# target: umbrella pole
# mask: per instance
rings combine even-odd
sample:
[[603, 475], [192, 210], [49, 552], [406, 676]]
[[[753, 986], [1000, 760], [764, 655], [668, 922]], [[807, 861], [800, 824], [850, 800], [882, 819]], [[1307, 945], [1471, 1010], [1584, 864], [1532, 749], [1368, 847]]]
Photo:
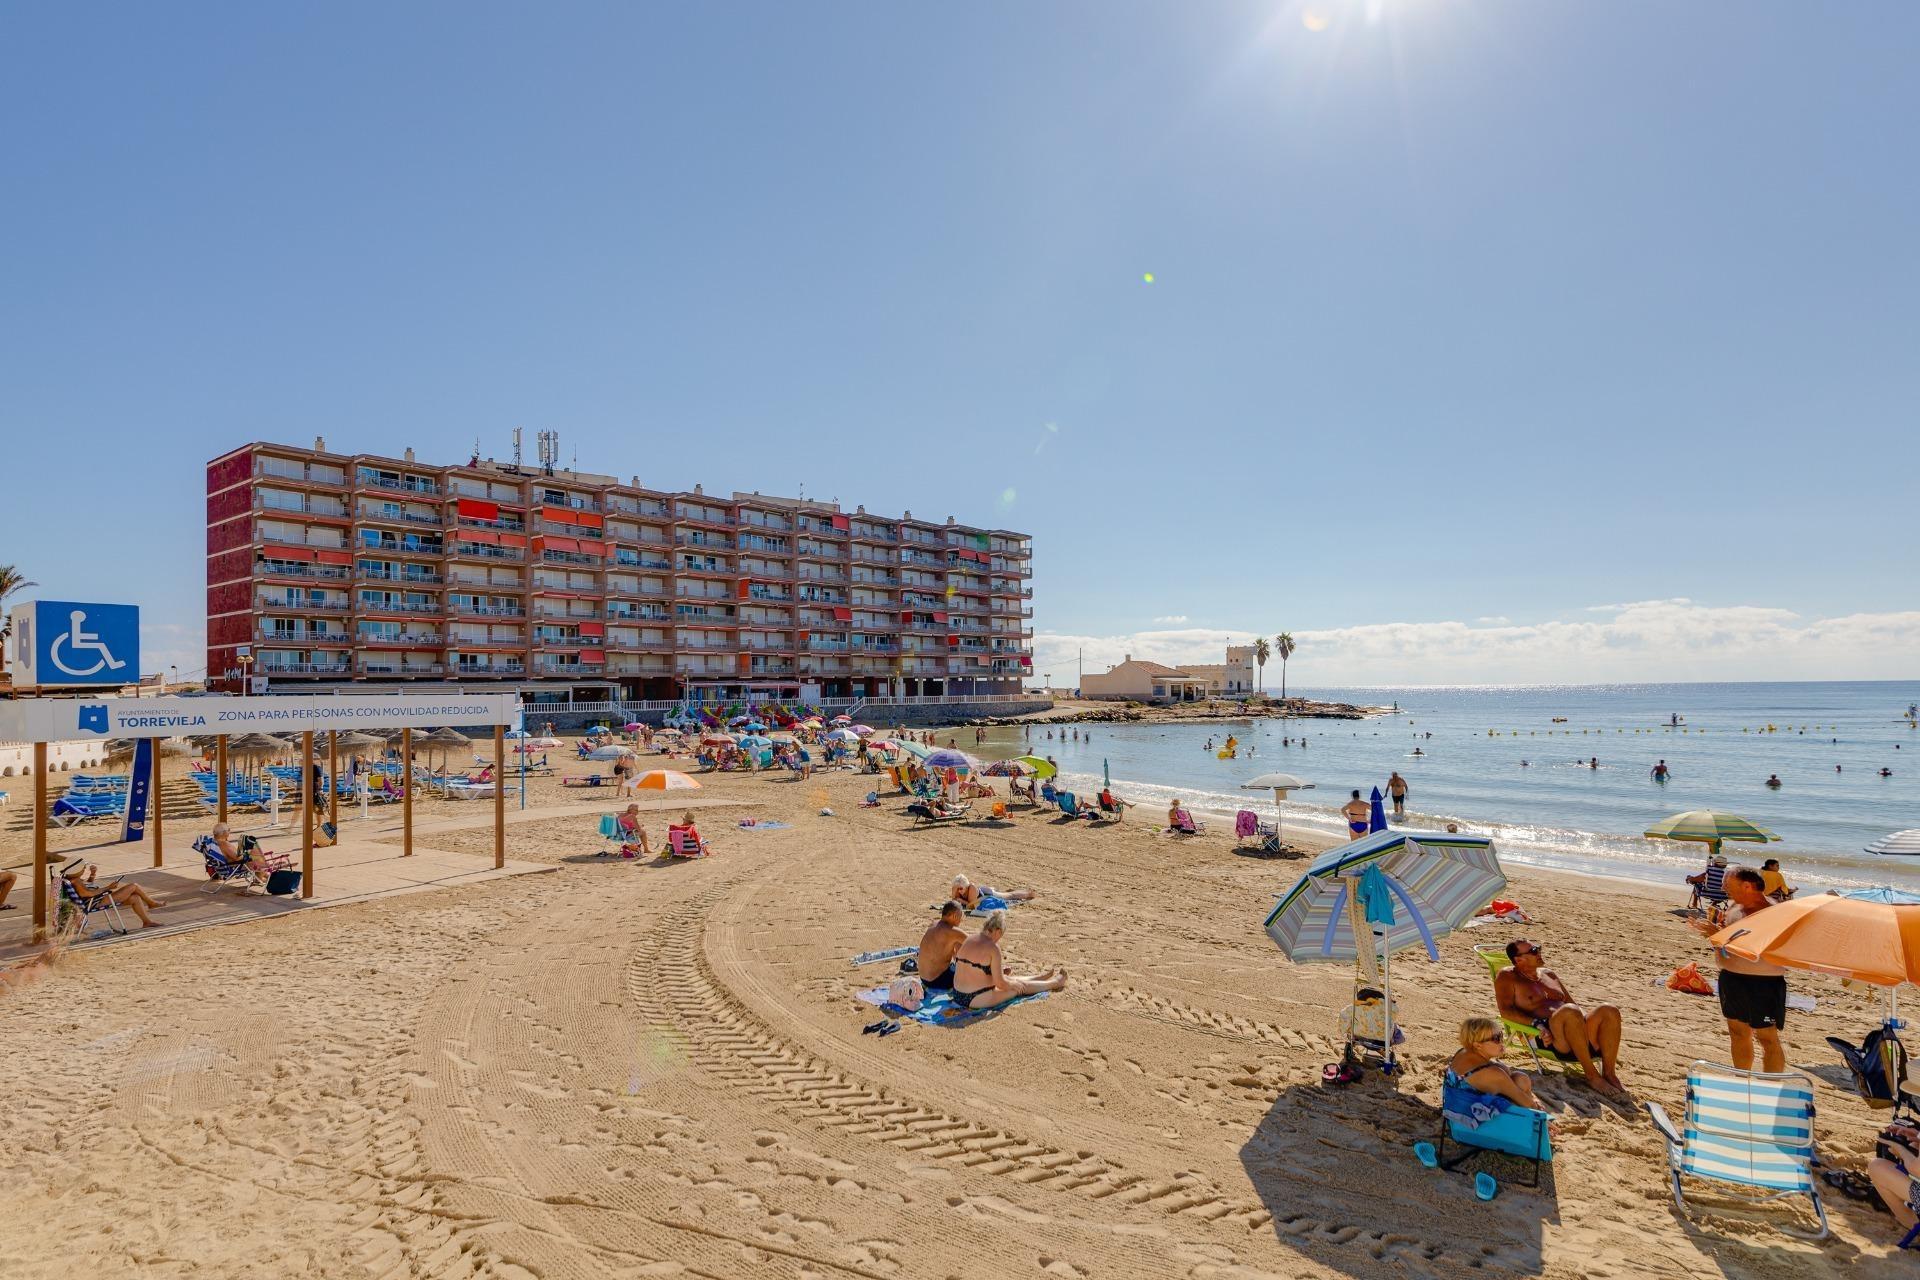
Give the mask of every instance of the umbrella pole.
[[[1395, 1070], [1394, 1045], [1395, 1016], [1390, 973], [1390, 949], [1383, 946], [1381, 958], [1382, 983], [1386, 1008], [1383, 1072], [1390, 1074]], [[1372, 938], [1378, 935], [1370, 935], [1369, 946], [1373, 945]]]

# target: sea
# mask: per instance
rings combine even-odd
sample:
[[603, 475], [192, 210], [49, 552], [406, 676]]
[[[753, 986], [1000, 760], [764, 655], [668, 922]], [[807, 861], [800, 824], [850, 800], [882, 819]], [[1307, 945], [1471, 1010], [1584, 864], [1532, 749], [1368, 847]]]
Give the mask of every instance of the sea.
[[[1502, 858], [1515, 863], [1673, 884], [1703, 865], [1702, 846], [1643, 838], [1648, 825], [1686, 809], [1714, 809], [1739, 814], [1777, 833], [1779, 843], [1727, 845], [1734, 861], [1778, 856], [1790, 882], [1822, 889], [1887, 885], [1920, 891], [1920, 860], [1866, 854], [1863, 847], [1891, 831], [1920, 827], [1920, 730], [1910, 712], [1920, 700], [1920, 681], [1632, 684], [1507, 687], [1376, 687], [1291, 689], [1300, 696], [1383, 709], [1365, 721], [1255, 718], [1238, 722], [1059, 725], [993, 729], [985, 742], [958, 745], [987, 759], [1032, 752], [1055, 759], [1068, 786], [1095, 791], [1104, 779], [1155, 823], [1173, 798], [1229, 828], [1239, 808], [1275, 817], [1273, 792], [1242, 790], [1241, 782], [1267, 772], [1290, 772], [1314, 784], [1279, 806], [1283, 827], [1345, 834], [1339, 808], [1357, 787], [1365, 799], [1397, 769], [1409, 784], [1407, 827], [1443, 830], [1447, 822], [1495, 837]], [[1228, 733], [1239, 739], [1236, 759], [1218, 758]], [[1671, 772], [1663, 783], [1651, 775], [1661, 759]]]

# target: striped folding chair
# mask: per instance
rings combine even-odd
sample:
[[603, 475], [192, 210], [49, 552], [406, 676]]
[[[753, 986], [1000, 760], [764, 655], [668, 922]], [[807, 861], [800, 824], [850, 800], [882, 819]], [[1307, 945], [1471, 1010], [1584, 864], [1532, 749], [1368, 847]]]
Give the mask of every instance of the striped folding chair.
[[105, 928], [94, 936], [126, 935], [129, 931], [123, 920], [118, 905], [108, 893], [99, 893], [91, 897], [82, 896], [71, 881], [57, 871], [53, 873], [59, 896], [57, 926], [64, 928], [70, 920], [77, 920], [77, 933], [85, 933], [89, 919], [97, 914], [102, 917]]
[[1815, 1154], [1812, 1078], [1800, 1073], [1743, 1072], [1727, 1066], [1696, 1061], [1689, 1070], [1683, 1128], [1678, 1131], [1658, 1103], [1646, 1104], [1652, 1120], [1667, 1142], [1675, 1205], [1685, 1214], [1683, 1176], [1703, 1178], [1771, 1193], [1747, 1197], [1757, 1203], [1802, 1195], [1809, 1197], [1821, 1229], [1812, 1239], [1825, 1239], [1829, 1229], [1812, 1170]]

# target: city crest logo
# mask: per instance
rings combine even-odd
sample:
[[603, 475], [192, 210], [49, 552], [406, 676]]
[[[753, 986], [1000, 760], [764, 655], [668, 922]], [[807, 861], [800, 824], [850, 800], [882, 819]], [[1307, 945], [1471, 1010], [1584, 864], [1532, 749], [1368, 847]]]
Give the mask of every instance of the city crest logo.
[[78, 725], [81, 730], [104, 735], [109, 732], [109, 710], [105, 705], [91, 704], [81, 706], [78, 711]]

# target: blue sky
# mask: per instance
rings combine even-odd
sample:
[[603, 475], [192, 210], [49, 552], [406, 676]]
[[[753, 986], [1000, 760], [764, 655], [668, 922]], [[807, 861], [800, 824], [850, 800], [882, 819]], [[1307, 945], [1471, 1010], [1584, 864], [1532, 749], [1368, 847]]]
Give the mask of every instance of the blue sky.
[[1196, 659], [1234, 635], [1288, 628], [1303, 637], [1294, 682], [1914, 675], [1920, 184], [1903, 131], [1920, 113], [1913, 6], [1339, 0], [1003, 2], [960, 5], [388, 5], [15, 8], [0, 39], [0, 233], [10, 250], [0, 305], [0, 429], [9, 476], [0, 552], [57, 597], [137, 600], [147, 610], [149, 658], [200, 666], [204, 461], [254, 437], [445, 457], [506, 452], [511, 427], [559, 429], [567, 457], [656, 486], [796, 490], [1033, 532], [1042, 670], [1130, 651]]

